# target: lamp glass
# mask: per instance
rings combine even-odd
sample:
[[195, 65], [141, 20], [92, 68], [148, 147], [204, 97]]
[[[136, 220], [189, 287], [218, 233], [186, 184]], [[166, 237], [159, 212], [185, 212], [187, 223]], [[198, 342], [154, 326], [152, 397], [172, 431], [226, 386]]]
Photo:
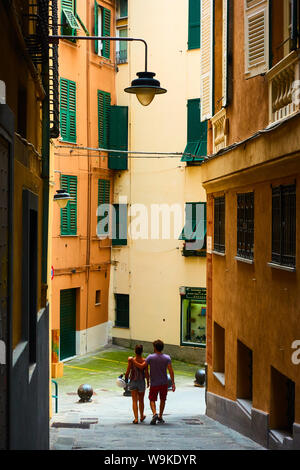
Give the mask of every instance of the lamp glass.
[[145, 89], [143, 89], [139, 92], [136, 93], [136, 95], [140, 103], [144, 106], [148, 106], [153, 100], [155, 95], [155, 91], [148, 89], [148, 91], [145, 87]]
[[57, 199], [56, 201], [61, 209], [65, 208], [66, 207], [68, 203], [68, 199]]

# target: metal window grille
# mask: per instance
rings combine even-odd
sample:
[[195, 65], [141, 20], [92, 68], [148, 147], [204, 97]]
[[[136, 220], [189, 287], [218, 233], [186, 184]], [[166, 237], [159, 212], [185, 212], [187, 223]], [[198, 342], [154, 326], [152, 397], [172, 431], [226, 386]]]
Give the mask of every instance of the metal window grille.
[[243, 258], [253, 259], [254, 255], [254, 192], [239, 194], [237, 196], [237, 255]]
[[225, 196], [221, 196], [214, 199], [214, 250], [225, 254]]
[[296, 185], [280, 186], [272, 188], [272, 262], [291, 267], [295, 267], [296, 261]]

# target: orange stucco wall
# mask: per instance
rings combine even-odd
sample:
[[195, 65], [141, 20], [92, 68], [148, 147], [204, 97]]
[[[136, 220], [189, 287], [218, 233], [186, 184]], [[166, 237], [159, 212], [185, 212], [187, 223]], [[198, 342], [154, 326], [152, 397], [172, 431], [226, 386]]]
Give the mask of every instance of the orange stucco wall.
[[[106, 59], [95, 54], [93, 41], [78, 41], [74, 43], [61, 40], [59, 50], [59, 76], [76, 82], [77, 143], [73, 144], [74, 150], [63, 148], [54, 148], [54, 174], [55, 190], [60, 188], [60, 174], [77, 175], [77, 236], [60, 236], [60, 209], [55, 205], [53, 214], [52, 263], [54, 270], [52, 301], [52, 329], [60, 329], [60, 289], [77, 288], [76, 330], [83, 330], [108, 321], [108, 300], [110, 252], [110, 241], [98, 241], [96, 234], [98, 187], [98, 178], [109, 179], [111, 183], [111, 203], [113, 199], [113, 173], [107, 167], [107, 153], [92, 153], [85, 150], [75, 150], [76, 145], [86, 147], [98, 147], [98, 122], [97, 89], [111, 93], [111, 104], [115, 104], [115, 46], [111, 42], [111, 59]], [[94, 1], [90, 0], [85, 2], [77, 2], [77, 12], [91, 35], [94, 35]], [[111, 9], [111, 35], [114, 35], [115, 13], [113, 1], [98, 2], [98, 4]], [[101, 290], [101, 305], [95, 305], [95, 290]], [[71, 145], [58, 140], [54, 144], [67, 147]], [[77, 35], [85, 35], [82, 29]]]

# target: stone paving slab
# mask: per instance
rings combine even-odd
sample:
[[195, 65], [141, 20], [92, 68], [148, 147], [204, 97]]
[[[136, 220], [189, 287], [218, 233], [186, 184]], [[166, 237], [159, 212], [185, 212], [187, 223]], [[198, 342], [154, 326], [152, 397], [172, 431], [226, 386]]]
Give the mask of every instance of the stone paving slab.
[[[263, 448], [251, 440], [227, 427], [205, 416], [205, 404], [204, 389], [188, 385], [177, 389], [175, 393], [169, 392], [166, 408], [165, 424], [150, 425], [151, 413], [146, 392], [145, 399], [145, 413], [147, 417], [144, 423], [132, 424], [133, 417], [130, 397], [124, 397], [121, 392], [99, 393], [88, 403], [80, 403], [75, 395], [61, 395], [59, 402], [59, 413], [53, 415], [50, 425], [50, 448], [54, 450], [183, 450], [257, 450]], [[70, 428], [61, 427], [55, 428], [51, 425], [55, 423], [62, 423], [77, 424], [94, 417], [98, 422], [90, 425], [90, 429]]]

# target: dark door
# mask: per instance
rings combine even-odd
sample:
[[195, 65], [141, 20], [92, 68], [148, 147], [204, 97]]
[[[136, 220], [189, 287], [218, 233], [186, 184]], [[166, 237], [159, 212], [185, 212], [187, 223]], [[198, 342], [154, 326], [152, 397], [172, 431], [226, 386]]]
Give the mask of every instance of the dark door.
[[7, 423], [7, 376], [6, 353], [8, 321], [8, 261], [9, 253], [8, 249], [9, 209], [9, 154], [8, 145], [6, 141], [0, 137], [0, 449], [5, 449], [7, 445], [6, 436], [7, 431], [6, 427]]
[[65, 359], [76, 355], [76, 289], [68, 289], [60, 291], [60, 361]]

